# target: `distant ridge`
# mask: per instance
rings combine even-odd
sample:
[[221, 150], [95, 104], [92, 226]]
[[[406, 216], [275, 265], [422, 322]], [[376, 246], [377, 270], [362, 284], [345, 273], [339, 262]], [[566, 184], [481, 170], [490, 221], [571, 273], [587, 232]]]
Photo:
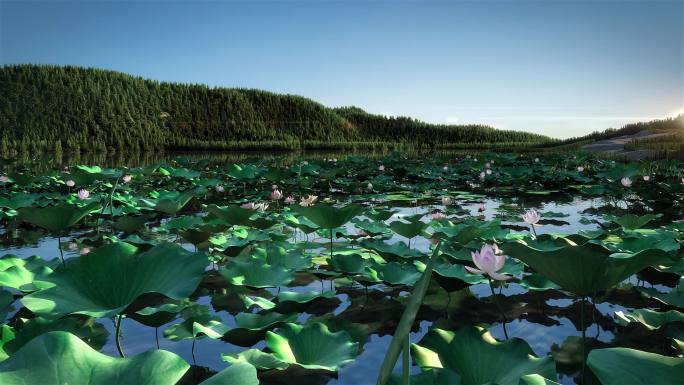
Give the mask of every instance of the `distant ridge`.
[[255, 89], [215, 88], [201, 85], [160, 82], [113, 71], [70, 66], [32, 65], [13, 65], [0, 68], [0, 152], [53, 150], [62, 151], [109, 151], [235, 149], [277, 149], [375, 147], [399, 146], [425, 148], [482, 148], [548, 145], [556, 141], [544, 136], [520, 131], [500, 130], [484, 125], [435, 125], [404, 117], [388, 117], [370, 114], [357, 107], [329, 108], [302, 96], [284, 95]]

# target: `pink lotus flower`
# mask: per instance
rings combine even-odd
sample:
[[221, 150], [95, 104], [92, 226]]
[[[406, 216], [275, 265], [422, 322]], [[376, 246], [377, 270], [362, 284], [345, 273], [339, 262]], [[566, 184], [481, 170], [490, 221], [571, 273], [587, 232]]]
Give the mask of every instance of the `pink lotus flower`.
[[367, 237], [369, 234], [365, 231], [361, 229], [359, 231], [358, 229], [357, 235], [361, 237]]
[[73, 187], [75, 186], [75, 182], [72, 180], [68, 180], [67, 182], [66, 180], [66, 185], [69, 187]]
[[447, 171], [448, 170], [448, 166], [444, 166], [443, 169], [443, 171]]
[[433, 220], [438, 220], [446, 218], [446, 214], [440, 211], [434, 211], [431, 215]]
[[492, 174], [492, 170], [491, 169], [487, 169], [486, 172], [487, 175], [491, 175]]
[[535, 158], [534, 161], [536, 163], [540, 162], [539, 161], [539, 158]]
[[283, 193], [279, 190], [276, 189], [275, 191], [274, 189], [270, 195], [271, 200], [276, 201], [282, 199], [283, 195]]
[[479, 176], [480, 180], [484, 180], [486, 176], [486, 174], [484, 171], [480, 173]]
[[479, 212], [483, 212], [487, 209], [486, 208], [484, 203], [480, 203], [480, 206], [478, 210]]
[[218, 193], [223, 193], [225, 190], [224, 186], [220, 185], [218, 185], [215, 187], [215, 191]]
[[650, 175], [644, 175], [643, 178], [643, 180], [647, 182], [650, 181]]
[[85, 255], [90, 253], [91, 251], [92, 250], [88, 247], [83, 247], [85, 248], [80, 249], [80, 255]]
[[289, 197], [285, 198], [284, 202], [289, 205], [290, 204], [296, 203], [295, 202], [295, 198], [292, 196], [287, 196]]
[[128, 183], [132, 180], [132, 176], [130, 175], [124, 175], [122, 179], [124, 183]]
[[1, 177], [0, 175], [0, 183], [6, 183], [10, 180], [9, 179], [6, 175], [2, 175]]
[[385, 171], [385, 167], [384, 165], [380, 165], [378, 168], [379, 171], [383, 172]]
[[310, 195], [306, 195], [308, 196], [302, 198], [300, 202], [300, 205], [304, 207], [309, 207], [314, 205], [318, 198], [317, 196]]
[[578, 166], [577, 169], [578, 172], [582, 172], [584, 171], [584, 167], [582, 166]]
[[79, 199], [84, 200], [89, 198], [90, 197], [90, 193], [89, 191], [85, 189], [82, 189], [78, 191], [77, 195]]
[[628, 177], [623, 177], [621, 180], [621, 184], [625, 187], [630, 187], [632, 184], [632, 180]]
[[510, 277], [502, 274], [496, 273], [505, 265], [505, 258], [500, 249], [495, 245], [484, 244], [480, 251], [471, 252], [471, 255], [473, 262], [477, 268], [473, 268], [469, 266], [464, 267], [472, 274], [485, 274], [496, 280], [502, 281], [510, 279]]
[[447, 196], [443, 196], [441, 199], [441, 201], [442, 205], [447, 206], [451, 205], [452, 203], [452, 198]]
[[535, 209], [531, 209], [527, 211], [522, 216], [522, 218], [526, 223], [530, 225], [534, 225], [538, 223], [541, 218], [541, 216]]

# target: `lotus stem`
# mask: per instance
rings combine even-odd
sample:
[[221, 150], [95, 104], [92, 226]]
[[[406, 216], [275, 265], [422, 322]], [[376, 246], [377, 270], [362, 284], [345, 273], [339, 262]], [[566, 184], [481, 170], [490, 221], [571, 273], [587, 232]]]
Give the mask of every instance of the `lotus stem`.
[[499, 303], [496, 297], [495, 291], [494, 291], [492, 279], [488, 277], [489, 285], [492, 295], [493, 302], [494, 302], [500, 313], [503, 319], [503, 324], [502, 324], [505, 337], [507, 339], [509, 338], [506, 327], [507, 319], [504, 312]]
[[193, 337], [193, 339], [191, 349], [191, 353], [193, 360], [193, 365], [196, 365], [195, 349], [196, 337]]
[[158, 327], [155, 327], [155, 333], [156, 345], [158, 350], [160, 349], [159, 338], [158, 331]]
[[334, 229], [330, 229], [330, 254], [331, 260], [333, 257], [333, 235]]
[[403, 355], [402, 370], [402, 385], [410, 385], [410, 334], [407, 334], [404, 341]]
[[582, 359], [581, 380], [581, 384], [584, 385], [585, 383], [585, 378], [586, 356], [586, 335], [584, 319], [584, 308], [585, 298], [586, 297], [582, 296], [580, 304], [580, 321], [582, 340]]
[[532, 225], [531, 225], [531, 226], [533, 233], [535, 237], [536, 239], [537, 237], [537, 235], [536, 230], [533, 223]]
[[121, 325], [123, 316], [121, 313], [117, 315], [115, 336], [116, 346], [119, 353], [122, 358], [126, 358], [122, 348], [120, 340], [121, 329]]
[[61, 244], [61, 237], [62, 236], [58, 235], [58, 248], [60, 253], [61, 263], [62, 261], [62, 266], [65, 267], [65, 262], [63, 254], [63, 252]]

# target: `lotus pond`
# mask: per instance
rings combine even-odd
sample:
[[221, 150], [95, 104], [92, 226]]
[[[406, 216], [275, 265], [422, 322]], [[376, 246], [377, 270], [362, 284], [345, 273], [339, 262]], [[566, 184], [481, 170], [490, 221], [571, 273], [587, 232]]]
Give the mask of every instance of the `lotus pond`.
[[0, 172], [0, 385], [51, 384], [417, 384], [471, 385], [488, 384], [678, 384], [684, 379], [684, 251], [684, 164], [673, 162], [622, 163], [578, 154], [544, 155], [480, 154], [432, 160], [388, 156], [377, 160], [352, 155], [337, 159], [264, 159], [238, 163], [186, 157], [135, 168], [76, 165], [37, 173], [13, 164]]

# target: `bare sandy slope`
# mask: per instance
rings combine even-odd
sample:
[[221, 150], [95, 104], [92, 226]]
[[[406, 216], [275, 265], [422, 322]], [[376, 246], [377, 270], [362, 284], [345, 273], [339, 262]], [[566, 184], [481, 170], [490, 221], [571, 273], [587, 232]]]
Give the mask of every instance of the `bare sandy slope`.
[[591, 144], [583, 146], [582, 149], [593, 152], [599, 152], [610, 153], [615, 155], [624, 156], [630, 159], [636, 160], [645, 158], [650, 155], [651, 151], [647, 150], [637, 150], [627, 151], [624, 147], [627, 143], [634, 139], [639, 139], [652, 138], [672, 134], [668, 132], [662, 133], [653, 133], [649, 131], [642, 131], [638, 133], [630, 135], [626, 135], [604, 140], [597, 141]]

